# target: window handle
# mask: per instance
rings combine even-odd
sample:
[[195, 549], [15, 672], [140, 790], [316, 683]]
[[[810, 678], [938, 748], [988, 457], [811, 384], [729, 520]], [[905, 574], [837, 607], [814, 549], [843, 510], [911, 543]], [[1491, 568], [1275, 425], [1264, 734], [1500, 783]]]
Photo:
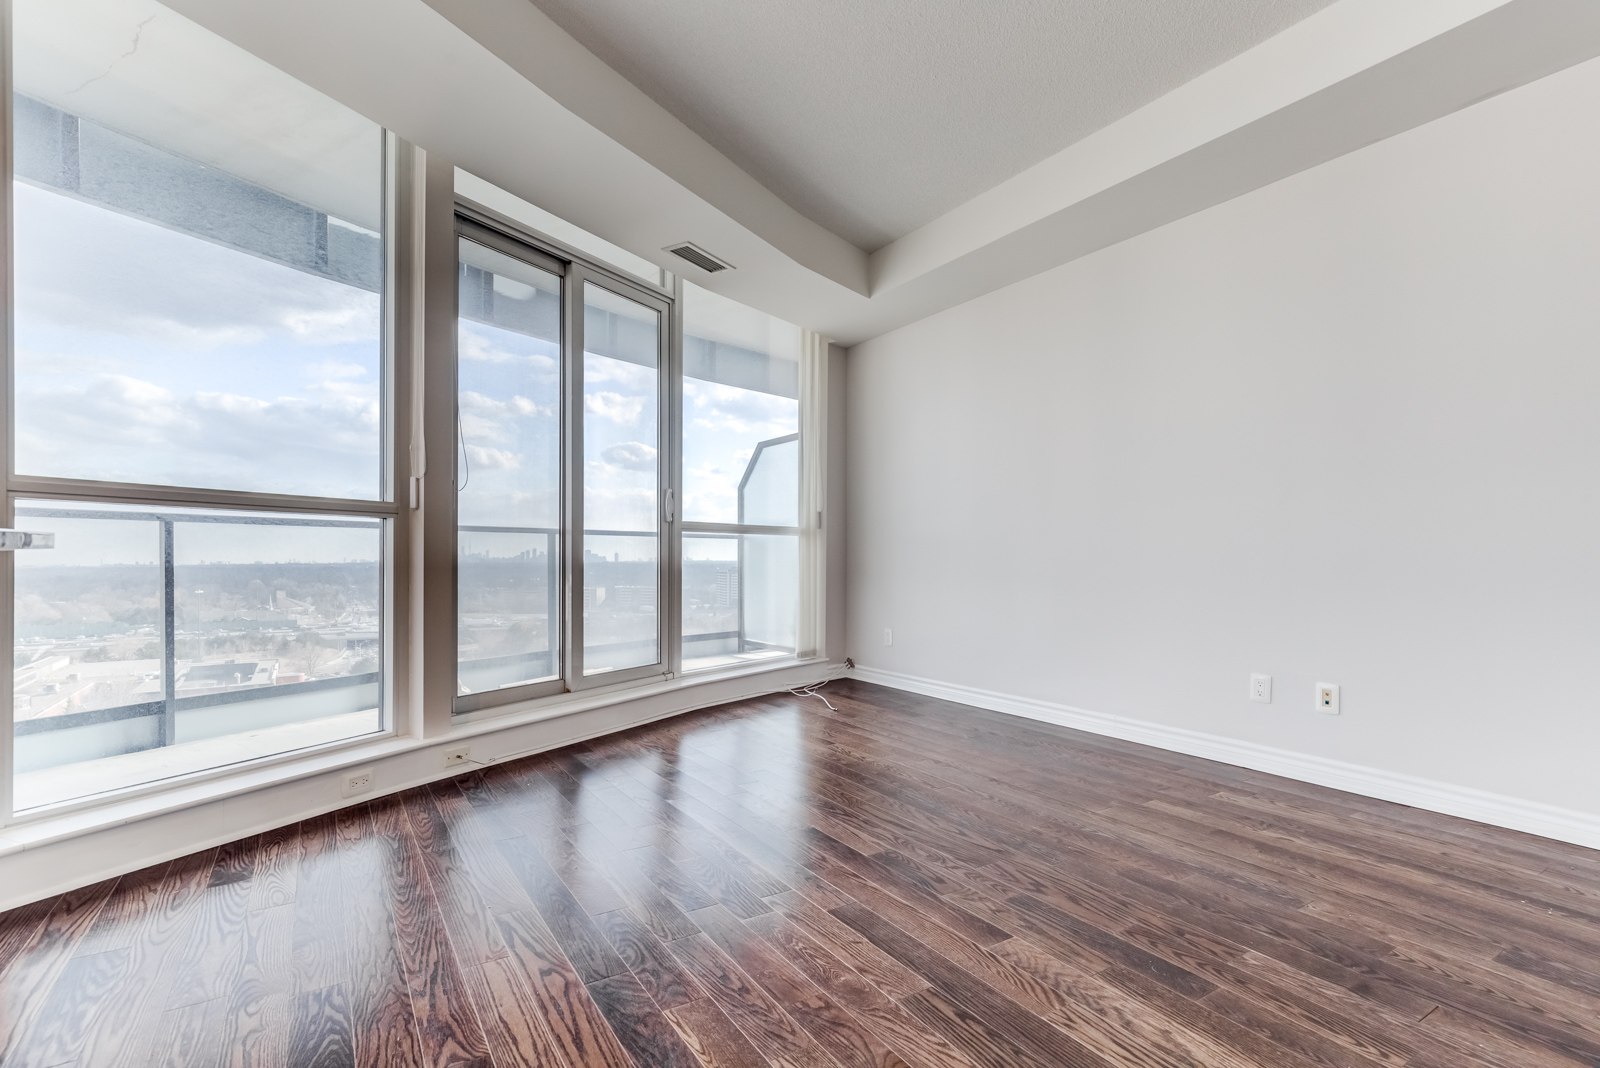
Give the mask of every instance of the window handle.
[[665, 491], [664, 500], [664, 513], [665, 521], [670, 524], [674, 521], [675, 509], [675, 498], [673, 489], [669, 488]]

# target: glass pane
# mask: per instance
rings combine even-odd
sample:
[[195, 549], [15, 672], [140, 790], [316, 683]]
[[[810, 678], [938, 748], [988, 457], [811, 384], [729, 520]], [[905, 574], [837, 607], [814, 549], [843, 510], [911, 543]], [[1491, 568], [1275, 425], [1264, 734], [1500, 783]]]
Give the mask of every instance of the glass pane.
[[380, 491], [382, 136], [378, 126], [152, 0], [14, 0], [16, 459], [21, 474], [375, 499]]
[[458, 399], [461, 434], [458, 479], [458, 694], [475, 693], [557, 677], [560, 670], [560, 288], [560, 277], [470, 241], [459, 241]]
[[[742, 522], [789, 526], [798, 523], [798, 447], [773, 450], [785, 441], [796, 442], [799, 428], [799, 328], [686, 282], [684, 286], [684, 386], [683, 390], [684, 520], [691, 522]], [[760, 452], [758, 479], [751, 468]]]
[[[797, 527], [799, 518], [799, 328], [687, 282], [684, 286], [684, 379], [683, 394], [684, 520]], [[686, 670], [793, 653], [796, 642], [798, 591], [798, 539], [792, 536], [683, 535], [683, 665]]]
[[584, 589], [584, 674], [659, 663], [660, 657], [657, 601], [659, 486], [658, 438], [660, 313], [586, 282], [584, 290]]
[[205, 510], [18, 501], [18, 522], [56, 534], [56, 548], [16, 554], [15, 803], [18, 811], [380, 731], [380, 658], [383, 642], [380, 591], [382, 528], [379, 520]]
[[795, 653], [798, 610], [798, 537], [791, 535], [713, 535], [685, 534], [683, 540], [683, 669], [687, 671]]

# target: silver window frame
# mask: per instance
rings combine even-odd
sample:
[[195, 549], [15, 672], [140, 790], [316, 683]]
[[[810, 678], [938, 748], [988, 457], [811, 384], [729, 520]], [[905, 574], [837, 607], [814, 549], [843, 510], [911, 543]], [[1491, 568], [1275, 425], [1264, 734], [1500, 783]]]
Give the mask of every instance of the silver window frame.
[[[560, 670], [557, 678], [471, 694], [452, 696], [452, 715], [493, 714], [522, 702], [655, 678], [671, 678], [678, 672], [681, 621], [679, 612], [677, 514], [668, 515], [666, 501], [676, 502], [680, 468], [681, 322], [675, 288], [653, 285], [602, 265], [575, 249], [460, 196], [454, 205], [456, 238], [470, 240], [562, 277], [560, 521]], [[657, 625], [657, 659], [648, 665], [585, 675], [583, 640], [583, 444], [583, 292], [591, 284], [655, 310], [661, 315], [658, 342]], [[458, 555], [451, 551], [451, 636], [458, 627]], [[459, 353], [451, 346], [451, 403], [458, 393]], [[451, 530], [458, 530], [453, 492]], [[452, 306], [459, 317], [459, 294], [452, 292]], [[459, 413], [451, 415], [456, 435], [460, 434]], [[459, 476], [452, 467], [452, 487], [459, 485]]]
[[[560, 347], [562, 351], [561, 369], [560, 458], [558, 465], [558, 501], [562, 501], [556, 529], [563, 559], [558, 570], [562, 589], [557, 598], [558, 618], [551, 622], [561, 644], [561, 662], [551, 661], [557, 672], [554, 678], [467, 694], [452, 694], [452, 715], [463, 715], [502, 705], [564, 693], [565, 651], [569, 637], [564, 619], [566, 611], [567, 563], [565, 490], [568, 479], [565, 388], [567, 376], [566, 355], [567, 339], [566, 306], [569, 284], [569, 263], [458, 210], [455, 218], [456, 252], [459, 272], [459, 242], [465, 239], [560, 277], [563, 312]], [[457, 648], [459, 636], [459, 545], [455, 545], [450, 557], [451, 648]], [[451, 526], [458, 541], [460, 532], [456, 493], [461, 481], [461, 448], [454, 447], [450, 498]], [[451, 401], [455, 406], [453, 422], [457, 443], [461, 440], [459, 401], [459, 346], [451, 346]], [[451, 294], [456, 320], [459, 324], [459, 285]], [[451, 688], [459, 691], [459, 673]], [[455, 662], [459, 672], [459, 656]]]

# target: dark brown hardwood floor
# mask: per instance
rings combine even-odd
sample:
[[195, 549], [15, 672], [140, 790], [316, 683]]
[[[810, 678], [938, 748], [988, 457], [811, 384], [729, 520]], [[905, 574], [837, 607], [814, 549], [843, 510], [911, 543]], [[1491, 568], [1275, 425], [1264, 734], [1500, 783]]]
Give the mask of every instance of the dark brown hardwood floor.
[[132, 1066], [537, 1066], [541, 1068], [987, 1068], [1140, 1066], [1549, 1068], [1600, 1063], [1600, 853], [1226, 766], [849, 681], [825, 690], [838, 707], [788, 695], [733, 704], [392, 796], [0, 914], [0, 1064], [5, 1068]]

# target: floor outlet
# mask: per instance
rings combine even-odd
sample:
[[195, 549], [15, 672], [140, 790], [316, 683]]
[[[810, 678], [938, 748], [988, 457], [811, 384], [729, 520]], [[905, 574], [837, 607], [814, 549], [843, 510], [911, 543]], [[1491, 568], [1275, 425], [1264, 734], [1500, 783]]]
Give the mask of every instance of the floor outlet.
[[1251, 674], [1250, 679], [1249, 699], [1253, 702], [1264, 703], [1272, 703], [1272, 677], [1264, 674]]
[[447, 768], [466, 764], [470, 762], [470, 746], [463, 745], [444, 750], [444, 763]]
[[341, 783], [341, 796], [347, 798], [369, 792], [373, 789], [374, 775], [373, 769], [369, 767], [346, 772]]

